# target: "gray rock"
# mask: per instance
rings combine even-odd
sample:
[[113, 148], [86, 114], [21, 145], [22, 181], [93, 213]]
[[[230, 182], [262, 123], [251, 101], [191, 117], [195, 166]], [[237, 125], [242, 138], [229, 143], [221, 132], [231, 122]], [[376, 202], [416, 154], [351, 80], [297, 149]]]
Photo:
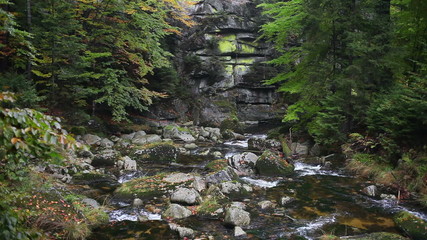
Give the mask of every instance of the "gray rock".
[[136, 145], [143, 145], [157, 142], [161, 142], [162, 140], [160, 136], [158, 135], [153, 134], [145, 135], [139, 135], [139, 137], [136, 133], [135, 136], [132, 140], [132, 143]]
[[397, 197], [393, 194], [380, 194], [380, 198], [382, 199], [389, 200], [397, 200]]
[[165, 138], [169, 138], [174, 139], [181, 140], [188, 143], [196, 141], [196, 139], [191, 134], [188, 129], [185, 129], [185, 131], [177, 126], [170, 125], [163, 128], [163, 137]]
[[112, 148], [114, 146], [114, 142], [113, 142], [110, 140], [106, 138], [102, 139], [99, 143], [98, 141], [98, 145], [104, 148]]
[[186, 218], [192, 215], [192, 212], [186, 208], [178, 204], [171, 204], [168, 208], [163, 214], [164, 217], [171, 217], [177, 219]]
[[121, 154], [117, 151], [112, 149], [106, 149], [104, 150], [103, 150], [94, 156], [91, 165], [95, 167], [103, 167], [114, 166], [120, 155]]
[[163, 178], [163, 182], [164, 181], [171, 183], [180, 183], [189, 181], [194, 179], [194, 175], [182, 173], [173, 173]]
[[203, 178], [199, 177], [195, 177], [193, 183], [192, 182], [192, 186], [196, 191], [200, 192], [206, 189], [206, 182]]
[[217, 184], [222, 182], [231, 181], [237, 177], [236, 173], [230, 168], [225, 169], [227, 170], [222, 170], [212, 174], [206, 176], [206, 183], [209, 184]]
[[121, 138], [124, 140], [131, 141], [134, 137], [136, 133], [132, 133], [128, 134], [125, 134], [121, 135]]
[[225, 218], [224, 220], [225, 224], [235, 226], [246, 226], [250, 224], [250, 214], [244, 210], [240, 208], [235, 207], [231, 207], [227, 209], [226, 210]]
[[162, 162], [170, 162], [175, 161], [178, 157], [179, 153], [179, 149], [177, 148], [173, 145], [165, 143], [163, 143], [156, 146], [149, 148], [136, 150], [132, 156], [134, 160], [140, 161], [157, 162], [155, 163]]
[[257, 171], [260, 175], [271, 176], [289, 176], [293, 174], [294, 174], [294, 165], [288, 162], [277, 154], [277, 153], [267, 150], [259, 157], [255, 167]]
[[310, 156], [315, 156], [317, 157], [321, 155], [321, 149], [319, 144], [317, 142], [310, 150], [309, 152]]
[[170, 223], [169, 226], [171, 230], [176, 231], [179, 233], [180, 238], [194, 238], [195, 234], [194, 230], [190, 228], [182, 227], [176, 224], [172, 223]]
[[283, 206], [293, 201], [295, 199], [288, 196], [284, 196], [286, 197], [282, 197], [280, 201], [280, 204]]
[[176, 203], [180, 203], [192, 205], [196, 204], [201, 202], [201, 197], [199, 193], [194, 189], [184, 188], [179, 188], [172, 193], [171, 197], [171, 201]]
[[378, 190], [376, 186], [375, 185], [371, 185], [366, 187], [361, 191], [364, 193], [369, 196], [374, 197], [378, 195]]
[[101, 138], [98, 136], [90, 134], [87, 134], [83, 136], [82, 139], [86, 144], [90, 145], [94, 145], [101, 141]]
[[136, 161], [131, 159], [130, 157], [126, 156], [121, 158], [120, 159], [118, 163], [119, 168], [126, 171], [133, 171], [137, 170], [137, 163]]
[[132, 203], [132, 206], [138, 208], [143, 206], [143, 201], [141, 199], [137, 198], [135, 198]]
[[210, 154], [213, 158], [218, 159], [219, 159], [223, 158], [223, 154], [222, 153], [218, 151], [214, 151], [214, 152]]
[[184, 147], [186, 149], [192, 150], [198, 148], [198, 146], [194, 143], [188, 143], [190, 144], [185, 144]]
[[237, 237], [243, 237], [247, 236], [247, 234], [241, 227], [237, 226], [234, 228], [234, 236]]
[[262, 151], [270, 149], [279, 150], [282, 148], [281, 142], [277, 140], [273, 139], [257, 138], [250, 138], [248, 141], [248, 149]]
[[100, 207], [100, 205], [95, 199], [89, 198], [85, 198], [81, 200], [83, 201], [82, 202], [86, 205], [96, 209]]
[[258, 203], [258, 205], [261, 209], [265, 209], [272, 208], [276, 207], [276, 204], [270, 201], [266, 200], [264, 201], [262, 201]]
[[230, 182], [224, 182], [220, 183], [220, 186], [221, 192], [227, 195], [228, 194], [235, 193], [239, 193], [241, 192], [243, 187], [241, 183], [239, 183], [228, 181]]
[[228, 161], [229, 165], [236, 169], [237, 170], [239, 175], [250, 175], [255, 173], [255, 166], [258, 159], [258, 156], [253, 153], [249, 152], [243, 152], [245, 153], [233, 155]]
[[246, 208], [246, 204], [243, 202], [237, 202], [235, 201], [231, 203], [230, 208], [234, 207], [235, 208], [239, 208], [245, 210]]
[[137, 138], [147, 135], [146, 132], [141, 130], [142, 131], [135, 132], [133, 138]]
[[309, 152], [310, 144], [309, 142], [300, 143], [296, 142], [298, 143], [292, 143], [291, 148], [293, 154], [296, 154], [300, 156], [307, 156]]

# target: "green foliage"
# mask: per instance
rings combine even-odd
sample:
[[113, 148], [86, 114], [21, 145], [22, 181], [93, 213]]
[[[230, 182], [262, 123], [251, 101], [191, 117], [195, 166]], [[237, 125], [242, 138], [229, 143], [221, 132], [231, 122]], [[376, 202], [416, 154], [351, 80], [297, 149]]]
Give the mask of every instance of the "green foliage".
[[[2, 180], [7, 179], [20, 180], [28, 169], [28, 164], [32, 161], [60, 163], [62, 157], [56, 149], [61, 146], [68, 148], [76, 148], [78, 145], [72, 137], [67, 135], [65, 131], [61, 129], [60, 120], [31, 109], [5, 108], [0, 105], [0, 142], [2, 147], [0, 150], [0, 171]], [[9, 93], [0, 93], [0, 104], [6, 101], [13, 101], [13, 96]]]

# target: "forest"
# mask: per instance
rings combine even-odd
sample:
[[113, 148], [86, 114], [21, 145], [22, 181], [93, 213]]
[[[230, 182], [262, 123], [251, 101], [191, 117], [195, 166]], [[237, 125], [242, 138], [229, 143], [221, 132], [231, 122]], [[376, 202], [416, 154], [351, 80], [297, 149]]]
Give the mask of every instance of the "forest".
[[[368, 179], [397, 194], [397, 202], [412, 199], [424, 215], [427, 207], [427, 0], [205, 0], [0, 0], [0, 196], [0, 239], [99, 239], [90, 233], [100, 227], [111, 224], [111, 205], [93, 208], [81, 200], [94, 198], [102, 204], [133, 188], [148, 188], [148, 182], [127, 186], [132, 180], [96, 197], [82, 193], [72, 184], [88, 181], [85, 174], [95, 175], [104, 180], [118, 173], [111, 169], [124, 164], [126, 154], [139, 163], [137, 152], [162, 147], [158, 162], [172, 151], [191, 152], [191, 145], [213, 139], [212, 146], [231, 140], [241, 140], [250, 133], [245, 130], [242, 106], [250, 100], [252, 108], [268, 105], [260, 98], [254, 99], [252, 91], [269, 92], [277, 122], [260, 149], [259, 159], [268, 158], [268, 148], [297, 170], [295, 160], [311, 159], [312, 151], [303, 154], [297, 148], [307, 142], [320, 149], [318, 159], [333, 155], [345, 156], [338, 161], [359, 178]], [[153, 112], [180, 112], [184, 120], [163, 127], [164, 119], [157, 119], [157, 127], [141, 122], [153, 118]], [[208, 103], [215, 104], [224, 116], [219, 124], [197, 124]], [[249, 231], [249, 239], [340, 239], [334, 236], [300, 235], [258, 235]], [[218, 197], [212, 197], [202, 197], [194, 211], [203, 211], [228, 202]], [[426, 233], [414, 233], [396, 217], [394, 221], [402, 236], [412, 239], [427, 239]], [[107, 148], [119, 153], [111, 164], [96, 165], [98, 153], [103, 155]], [[242, 171], [224, 155], [211, 161]], [[135, 140], [138, 132], [147, 132], [156, 142], [144, 138], [144, 145]], [[87, 152], [93, 152], [89, 169], [77, 159], [86, 159]], [[109, 139], [104, 147], [101, 140], [91, 144], [88, 135]], [[51, 174], [69, 175], [73, 180], [53, 180]], [[176, 101], [185, 102], [186, 106], [171, 110]], [[426, 219], [418, 215], [421, 229], [427, 227]], [[181, 239], [196, 237], [177, 230]], [[219, 136], [212, 131], [203, 136], [203, 130], [218, 128]], [[123, 144], [125, 138], [125, 134], [133, 134], [128, 145]], [[257, 167], [252, 172], [263, 176], [263, 167]], [[285, 213], [288, 219], [300, 218]], [[101, 239], [125, 239], [119, 236]], [[234, 85], [222, 84], [231, 79]], [[42, 215], [47, 209], [54, 214]], [[236, 228], [243, 224], [229, 223]], [[152, 160], [143, 159], [142, 165]], [[385, 237], [380, 239], [407, 239]], [[227, 210], [224, 218], [227, 226]]]

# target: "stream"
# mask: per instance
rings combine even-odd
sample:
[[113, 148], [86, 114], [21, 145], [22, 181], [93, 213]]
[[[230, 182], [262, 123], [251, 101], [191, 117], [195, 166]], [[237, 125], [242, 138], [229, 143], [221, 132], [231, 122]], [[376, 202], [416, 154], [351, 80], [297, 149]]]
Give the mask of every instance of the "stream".
[[[427, 220], [427, 214], [422, 212], [410, 203], [403, 202], [398, 205], [395, 200], [383, 200], [369, 197], [361, 193], [361, 189], [369, 185], [366, 181], [352, 176], [343, 170], [339, 160], [327, 169], [319, 165], [305, 163], [297, 160], [294, 164], [296, 175], [291, 178], [277, 178], [257, 176], [241, 177], [241, 181], [252, 186], [254, 190], [250, 195], [233, 201], [243, 201], [251, 215], [251, 222], [249, 226], [244, 227], [249, 239], [298, 239], [303, 236], [307, 239], [317, 239], [324, 234], [332, 234], [338, 236], [348, 236], [376, 232], [398, 232], [392, 218], [394, 214], [402, 210], [409, 211], [422, 218]], [[180, 239], [176, 232], [170, 230], [167, 220], [158, 213], [152, 213], [131, 207], [129, 203], [114, 202], [114, 209], [110, 210], [110, 224], [97, 229], [92, 236], [91, 240], [114, 239]], [[226, 227], [220, 220], [206, 217], [194, 216], [174, 221], [182, 226], [192, 228], [200, 239], [233, 239], [233, 228]], [[120, 177], [120, 183], [158, 171], [173, 172], [200, 173], [211, 159], [199, 157], [182, 159], [171, 165], [151, 166], [143, 171], [130, 173]], [[218, 145], [203, 147], [193, 150], [194, 155], [209, 148], [219, 151], [227, 158], [239, 153], [247, 152], [248, 139], [255, 136], [263, 138], [267, 136], [260, 134], [246, 134], [246, 140], [224, 142]], [[259, 208], [258, 203], [266, 200], [277, 203], [276, 207], [264, 209]], [[149, 221], [139, 222], [137, 215], [144, 215]], [[284, 198], [288, 203], [280, 205]], [[152, 204], [156, 204], [155, 198]]]

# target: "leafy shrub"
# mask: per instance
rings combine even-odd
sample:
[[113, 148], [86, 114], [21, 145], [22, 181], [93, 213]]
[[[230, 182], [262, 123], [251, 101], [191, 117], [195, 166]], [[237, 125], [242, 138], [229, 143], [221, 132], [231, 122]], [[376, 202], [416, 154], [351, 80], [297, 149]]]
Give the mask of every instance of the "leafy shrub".
[[34, 107], [45, 98], [38, 96], [37, 91], [34, 84], [26, 78], [26, 76], [21, 74], [13, 73], [7, 72], [9, 73], [0, 74], [0, 84], [1, 90], [14, 92], [16, 97], [16, 104], [21, 107]]

